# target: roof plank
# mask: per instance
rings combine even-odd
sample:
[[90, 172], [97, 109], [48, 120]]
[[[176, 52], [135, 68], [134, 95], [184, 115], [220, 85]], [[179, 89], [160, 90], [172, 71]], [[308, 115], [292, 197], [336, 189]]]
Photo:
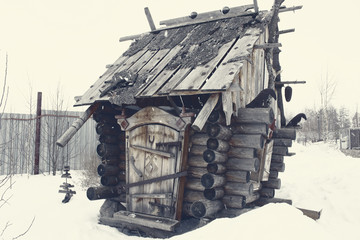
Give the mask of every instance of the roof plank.
[[149, 74], [162, 59], [169, 53], [170, 49], [164, 49], [157, 51], [157, 53], [152, 57], [150, 61], [148, 61], [144, 67], [137, 73], [140, 75], [145, 75]]
[[226, 54], [234, 43], [235, 39], [225, 44], [219, 49], [218, 54], [216, 57], [206, 64], [205, 65], [197, 66], [179, 85], [173, 90], [176, 91], [193, 90], [195, 91], [200, 89], [200, 88], [217, 66], [220, 62], [221, 60]]
[[[169, 51], [167, 55], [161, 60], [151, 72], [151, 73], [148, 78], [148, 80], [141, 88], [136, 95], [136, 97], [141, 96], [143, 91], [153, 84], [154, 80], [158, 78], [157, 77], [164, 69], [168, 64], [176, 55], [181, 49], [182, 47], [178, 45], [177, 45]], [[158, 84], [156, 83], [155, 83], [156, 85]]]
[[223, 60], [221, 65], [219, 66], [211, 77], [205, 84], [201, 89], [201, 91], [223, 90], [224, 91], [229, 88], [234, 78], [238, 73], [243, 65], [245, 59], [249, 56], [254, 44], [260, 35], [260, 28], [251, 28], [246, 31], [244, 36], [237, 41], [230, 51]]
[[137, 73], [150, 61], [157, 52], [158, 51], [151, 51], [149, 50], [138, 59], [128, 70], [132, 72]]
[[177, 69], [173, 69], [171, 70], [165, 70], [160, 73], [149, 87], [142, 92], [141, 97], [146, 97], [154, 95], [159, 89], [162, 85], [163, 85], [176, 73]]
[[124, 63], [128, 60], [129, 56], [125, 56], [121, 55], [115, 62], [115, 63], [110, 66], [103, 75], [99, 77], [97, 81], [92, 85], [90, 87], [79, 99], [75, 104], [75, 106], [79, 106], [84, 105], [91, 104], [94, 102], [91, 98], [97, 90], [105, 81], [109, 79], [109, 76], [113, 76], [111, 75]]
[[173, 77], [159, 90], [157, 94], [160, 95], [170, 94], [168, 93], [174, 88], [175, 88], [179, 82], [180, 82], [193, 70], [190, 68], [180, 68]]
[[[147, 50], [142, 50], [140, 51], [134, 55], [129, 57], [125, 56], [124, 57], [120, 57], [118, 63], [115, 62], [115, 64], [105, 72], [105, 74], [101, 76], [91, 88], [82, 96], [80, 101], [76, 103], [75, 107], [76, 106], [90, 104], [97, 100], [100, 100], [100, 95], [102, 90], [106, 89], [107, 88], [109, 84], [104, 82], [111, 80], [114, 73], [129, 69], [146, 51]], [[102, 101], [102, 99], [106, 100], [109, 98], [105, 96], [105, 97], [101, 98]]]

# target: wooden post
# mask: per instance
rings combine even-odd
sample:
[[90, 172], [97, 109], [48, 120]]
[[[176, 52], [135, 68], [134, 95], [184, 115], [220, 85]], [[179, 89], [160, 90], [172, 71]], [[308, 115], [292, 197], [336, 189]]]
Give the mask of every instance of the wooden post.
[[219, 98], [219, 94], [216, 93], [211, 95], [199, 113], [196, 118], [192, 125], [192, 128], [197, 131], [201, 131], [203, 128], [205, 124], [211, 113], [215, 107], [217, 103]]
[[146, 15], [151, 31], [155, 31], [156, 29], [154, 22], [149, 9], [150, 8], [146, 7], [144, 8], [145, 14]]
[[35, 154], [34, 171], [34, 175], [40, 174], [39, 173], [39, 165], [40, 147], [40, 143], [41, 125], [41, 108], [42, 96], [42, 92], [38, 92], [37, 99], [37, 104], [36, 121], [36, 125], [35, 144]]
[[96, 103], [92, 105], [83, 113], [83, 115], [73, 122], [69, 129], [67, 129], [65, 133], [57, 140], [56, 144], [61, 147], [64, 147], [70, 140], [75, 134], [90, 117], [95, 111], [99, 106], [99, 103]]

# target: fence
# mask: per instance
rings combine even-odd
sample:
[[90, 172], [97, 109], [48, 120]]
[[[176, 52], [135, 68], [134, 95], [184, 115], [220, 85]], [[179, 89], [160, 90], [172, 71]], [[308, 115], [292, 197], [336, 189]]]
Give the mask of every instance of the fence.
[[[41, 118], [41, 127], [39, 172], [54, 172], [62, 169], [64, 165], [70, 165], [70, 168], [75, 170], [84, 169], [84, 163], [90, 159], [96, 156], [96, 150], [97, 140], [95, 128], [96, 124], [92, 119], [88, 120], [64, 148], [56, 146], [56, 141], [82, 112], [49, 111], [43, 110]], [[36, 116], [28, 114], [13, 114], [5, 113], [1, 115], [0, 124], [0, 175], [16, 173], [27, 173], [31, 174], [34, 172], [35, 140], [35, 124]]]

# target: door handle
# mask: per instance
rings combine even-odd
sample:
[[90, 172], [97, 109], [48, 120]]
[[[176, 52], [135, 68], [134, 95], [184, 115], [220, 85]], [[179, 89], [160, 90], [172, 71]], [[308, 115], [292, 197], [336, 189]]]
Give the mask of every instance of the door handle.
[[131, 156], [130, 159], [130, 163], [136, 173], [139, 177], [142, 177], [143, 175], [141, 171], [137, 168], [136, 168], [135, 164], [135, 160], [133, 156]]

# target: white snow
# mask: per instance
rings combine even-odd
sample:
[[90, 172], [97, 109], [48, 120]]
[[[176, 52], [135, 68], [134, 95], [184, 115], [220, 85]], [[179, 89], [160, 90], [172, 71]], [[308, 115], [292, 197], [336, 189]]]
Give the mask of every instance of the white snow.
[[[202, 239], [287, 239], [360, 239], [360, 232], [356, 230], [360, 227], [360, 201], [358, 173], [360, 166], [360, 159], [347, 157], [331, 145], [322, 143], [310, 144], [305, 146], [294, 143], [291, 151], [296, 152], [296, 156], [286, 157], [286, 171], [279, 174], [282, 181], [282, 189], [277, 192], [277, 197], [293, 199], [293, 206], [285, 204], [270, 204], [254, 210], [232, 219], [228, 218], [218, 219], [199, 229], [171, 238], [175, 240]], [[133, 237], [125, 235], [114, 228], [98, 224], [98, 212], [103, 201], [90, 201], [86, 198], [85, 189], [81, 189], [80, 182], [82, 175], [80, 171], [70, 171], [72, 178], [70, 182], [75, 185], [76, 193], [68, 204], [62, 204], [64, 194], [58, 193], [59, 187], [64, 180], [59, 176], [47, 176], [41, 175], [35, 176], [19, 175], [13, 176], [14, 186], [7, 192], [5, 197], [11, 197], [7, 204], [0, 208], [0, 239], [11, 239], [26, 231], [34, 218], [33, 224], [27, 233], [18, 239], [77, 239], [96, 240], [100, 239], [115, 240], [140, 239], [140, 237]], [[322, 210], [321, 218], [315, 221], [303, 215], [295, 206], [316, 210]], [[2, 232], [7, 223], [11, 224]]]

